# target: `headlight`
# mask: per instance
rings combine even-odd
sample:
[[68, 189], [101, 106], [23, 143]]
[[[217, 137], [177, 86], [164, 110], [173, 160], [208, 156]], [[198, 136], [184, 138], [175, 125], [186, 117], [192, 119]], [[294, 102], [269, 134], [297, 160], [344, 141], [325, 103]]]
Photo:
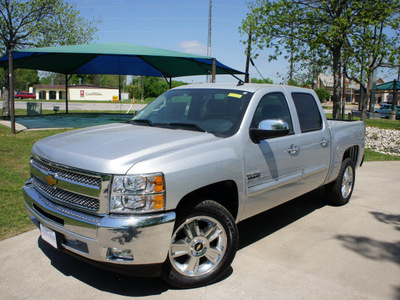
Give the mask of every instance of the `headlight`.
[[141, 213], [164, 210], [165, 196], [164, 176], [160, 173], [156, 174], [132, 176], [114, 176], [113, 179], [110, 203], [110, 212], [127, 212], [125, 213], [134, 212]]

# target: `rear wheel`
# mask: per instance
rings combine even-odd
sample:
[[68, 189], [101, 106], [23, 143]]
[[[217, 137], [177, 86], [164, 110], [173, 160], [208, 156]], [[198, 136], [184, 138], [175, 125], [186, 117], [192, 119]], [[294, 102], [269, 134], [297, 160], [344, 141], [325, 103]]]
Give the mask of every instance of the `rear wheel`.
[[185, 217], [178, 221], [171, 239], [168, 256], [163, 269], [162, 278], [171, 285], [181, 288], [189, 288], [201, 286], [209, 284], [219, 280], [227, 272], [236, 252], [238, 241], [238, 230], [233, 218], [227, 209], [212, 200], [207, 200], [200, 203]]
[[352, 194], [354, 188], [355, 178], [355, 169], [353, 161], [349, 157], [342, 162], [340, 171], [338, 176], [336, 180], [328, 185], [327, 188], [329, 202], [335, 205], [344, 205], [348, 203]]

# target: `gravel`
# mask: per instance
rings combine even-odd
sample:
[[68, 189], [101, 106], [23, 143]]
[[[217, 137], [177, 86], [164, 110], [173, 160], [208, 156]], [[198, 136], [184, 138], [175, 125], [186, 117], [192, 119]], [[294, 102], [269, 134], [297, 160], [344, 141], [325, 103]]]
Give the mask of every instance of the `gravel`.
[[394, 130], [382, 129], [374, 127], [367, 127], [366, 130], [365, 144], [365, 148], [381, 153], [386, 154], [397, 156], [400, 156], [400, 130]]

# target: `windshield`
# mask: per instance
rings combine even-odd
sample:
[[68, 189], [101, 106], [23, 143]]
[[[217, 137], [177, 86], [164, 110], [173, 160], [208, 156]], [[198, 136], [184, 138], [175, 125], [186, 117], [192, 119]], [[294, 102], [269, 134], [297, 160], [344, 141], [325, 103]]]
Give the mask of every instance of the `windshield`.
[[253, 93], [244, 91], [221, 89], [206, 89], [202, 88], [196, 89], [180, 89], [170, 90], [160, 96], [147, 106], [132, 119], [133, 123], [139, 125], [154, 126], [166, 128], [201, 131], [211, 133], [217, 136], [225, 137], [233, 135], [237, 132], [250, 99]]

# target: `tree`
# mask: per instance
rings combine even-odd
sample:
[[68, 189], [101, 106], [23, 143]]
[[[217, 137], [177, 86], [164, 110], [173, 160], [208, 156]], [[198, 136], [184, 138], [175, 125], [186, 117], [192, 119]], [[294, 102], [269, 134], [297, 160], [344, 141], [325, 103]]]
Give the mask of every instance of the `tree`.
[[[87, 43], [93, 40], [97, 29], [95, 20], [90, 21], [80, 17], [75, 5], [72, 5], [61, 0], [0, 0], [0, 53], [3, 55], [14, 49], [29, 47], [38, 47], [60, 45], [67, 45]], [[9, 116], [9, 99], [7, 90], [3, 104], [3, 116]], [[8, 87], [8, 76], [6, 76], [5, 83], [6, 90]]]
[[[400, 6], [400, 0], [387, 0], [383, 1], [366, 2], [365, 6], [371, 6], [366, 9], [367, 13], [363, 16], [360, 26], [354, 29], [351, 35], [349, 36], [345, 50], [345, 62], [344, 69], [346, 76], [360, 84], [360, 88], [363, 90], [363, 97], [360, 99], [362, 108], [361, 119], [365, 121], [367, 116], [367, 112], [372, 93], [374, 80], [373, 76], [379, 66], [384, 62], [388, 65], [395, 65], [395, 61], [399, 59], [400, 29], [399, 30], [400, 20], [400, 16], [398, 13]], [[366, 79], [366, 84], [364, 84], [362, 76]]]
[[[306, 60], [312, 58], [322, 66], [328, 57], [331, 65], [334, 79], [333, 105], [333, 117], [338, 118], [340, 114], [342, 56], [344, 48], [352, 31], [359, 26], [365, 14], [371, 14], [375, 0], [358, 1], [354, 0], [328, 0], [324, 1], [304, 0], [279, 0], [275, 2], [268, 0], [259, 0], [249, 5], [251, 12], [246, 19], [242, 22], [242, 26], [251, 26], [255, 34], [255, 40], [259, 48], [275, 48], [274, 56], [278, 56], [288, 49], [294, 52], [295, 60]], [[370, 5], [365, 5], [366, 1]]]
[[[153, 98], [157, 97], [168, 90], [169, 90], [169, 85], [163, 78], [155, 77], [146, 77], [142, 76], [140, 77], [134, 78], [129, 86], [127, 86], [127, 90], [132, 98], [138, 99], [142, 99], [142, 79], [143, 81], [143, 99], [149, 98]], [[183, 85], [186, 85], [187, 83], [180, 81], [172, 81], [171, 86], [172, 88]]]
[[39, 82], [39, 80], [38, 71], [34, 70], [20, 69], [16, 69], [14, 75], [15, 75], [14, 80], [14, 86], [15, 90], [21, 90], [19, 91], [26, 90], [28, 93], [28, 88]]
[[331, 95], [329, 91], [328, 91], [324, 89], [318, 88], [316, 89], [315, 90], [316, 94], [317, 94], [320, 101], [322, 103], [330, 99]]
[[272, 84], [274, 83], [273, 80], [269, 79], [271, 78], [259, 79], [255, 78], [251, 78], [250, 81], [252, 83], [268, 84]]

